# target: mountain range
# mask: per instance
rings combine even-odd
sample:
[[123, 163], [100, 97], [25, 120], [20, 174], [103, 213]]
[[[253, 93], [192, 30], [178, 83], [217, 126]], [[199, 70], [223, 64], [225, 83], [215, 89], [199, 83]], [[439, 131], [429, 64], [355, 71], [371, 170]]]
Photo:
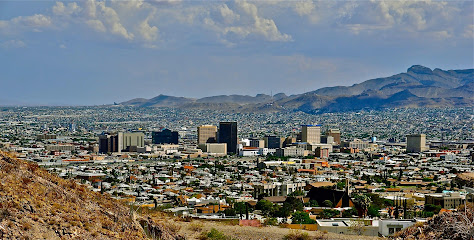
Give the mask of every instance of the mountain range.
[[474, 107], [474, 69], [452, 70], [431, 69], [420, 65], [415, 65], [408, 68], [407, 72], [398, 74], [388, 77], [372, 79], [350, 86], [341, 86], [320, 88], [314, 91], [288, 96], [283, 93], [279, 93], [273, 96], [261, 94], [255, 96], [241, 95], [223, 95], [207, 97], [197, 99], [162, 95], [149, 99], [139, 98], [120, 103], [122, 105], [142, 107], [169, 107], [187, 109], [203, 109], [226, 110], [237, 112], [268, 112], [291, 111], [301, 111], [309, 113], [353, 111], [364, 109], [377, 109], [403, 107], [415, 108], [420, 107]]

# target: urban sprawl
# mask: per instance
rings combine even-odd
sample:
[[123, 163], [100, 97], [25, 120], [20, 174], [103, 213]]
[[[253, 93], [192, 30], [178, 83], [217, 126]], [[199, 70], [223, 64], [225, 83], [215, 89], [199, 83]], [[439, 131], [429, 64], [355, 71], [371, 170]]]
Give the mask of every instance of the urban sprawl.
[[5, 151], [14, 152], [18, 158], [36, 162], [47, 170], [64, 178], [74, 178], [92, 190], [109, 195], [134, 207], [155, 209], [186, 218], [195, 218], [219, 220], [237, 219], [244, 225], [279, 225], [293, 228], [375, 236], [388, 236], [442, 212], [454, 211], [463, 204], [474, 200], [474, 108], [424, 109], [394, 109], [341, 113], [328, 113], [313, 115], [300, 112], [266, 113], [232, 113], [221, 111], [172, 109], [168, 108], [139, 108], [120, 106], [98, 106], [91, 107], [0, 107], [0, 147]]

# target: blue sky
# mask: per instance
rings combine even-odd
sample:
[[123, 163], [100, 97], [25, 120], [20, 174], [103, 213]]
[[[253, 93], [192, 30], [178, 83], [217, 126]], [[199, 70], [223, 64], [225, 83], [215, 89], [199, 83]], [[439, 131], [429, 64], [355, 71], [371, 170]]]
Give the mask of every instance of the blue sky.
[[160, 94], [191, 97], [200, 97], [224, 94], [239, 94], [276, 93], [297, 94], [327, 86], [350, 85], [372, 78], [388, 76], [405, 71], [410, 65], [419, 64], [432, 68], [453, 69], [473, 68], [474, 36], [474, 1], [221, 1], [152, 0], [148, 1], [90, 1], [0, 1], [0, 105], [13, 104], [44, 105], [90, 105], [120, 102], [139, 97], [151, 98]]

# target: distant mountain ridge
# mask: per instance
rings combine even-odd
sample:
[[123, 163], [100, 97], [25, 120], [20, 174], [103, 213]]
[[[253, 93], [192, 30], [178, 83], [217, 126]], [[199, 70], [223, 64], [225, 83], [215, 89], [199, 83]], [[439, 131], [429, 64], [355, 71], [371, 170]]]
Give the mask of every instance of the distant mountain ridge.
[[198, 99], [160, 95], [151, 99], [137, 98], [120, 104], [122, 105], [144, 107], [173, 107], [187, 109], [207, 109], [226, 110], [240, 112], [267, 112], [290, 111], [302, 111], [310, 113], [323, 112], [353, 111], [363, 109], [375, 109], [395, 107], [474, 107], [474, 69], [452, 70], [431, 69], [420, 65], [412, 65], [406, 72], [383, 78], [377, 78], [369, 80], [350, 86], [344, 86], [326, 87], [305, 93], [288, 96], [283, 93], [279, 93], [273, 96], [258, 93], [255, 97], [246, 95], [223, 95], [207, 97]]

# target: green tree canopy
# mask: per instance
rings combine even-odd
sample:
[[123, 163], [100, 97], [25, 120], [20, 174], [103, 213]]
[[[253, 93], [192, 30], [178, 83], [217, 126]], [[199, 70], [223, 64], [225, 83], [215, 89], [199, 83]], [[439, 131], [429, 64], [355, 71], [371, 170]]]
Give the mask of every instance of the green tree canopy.
[[333, 207], [333, 205], [332, 201], [328, 200], [324, 200], [326, 201], [323, 201], [323, 206], [328, 207]]
[[312, 224], [316, 223], [316, 221], [310, 218], [308, 213], [300, 211], [296, 211], [298, 212], [293, 213], [292, 218], [292, 223], [297, 224]]

